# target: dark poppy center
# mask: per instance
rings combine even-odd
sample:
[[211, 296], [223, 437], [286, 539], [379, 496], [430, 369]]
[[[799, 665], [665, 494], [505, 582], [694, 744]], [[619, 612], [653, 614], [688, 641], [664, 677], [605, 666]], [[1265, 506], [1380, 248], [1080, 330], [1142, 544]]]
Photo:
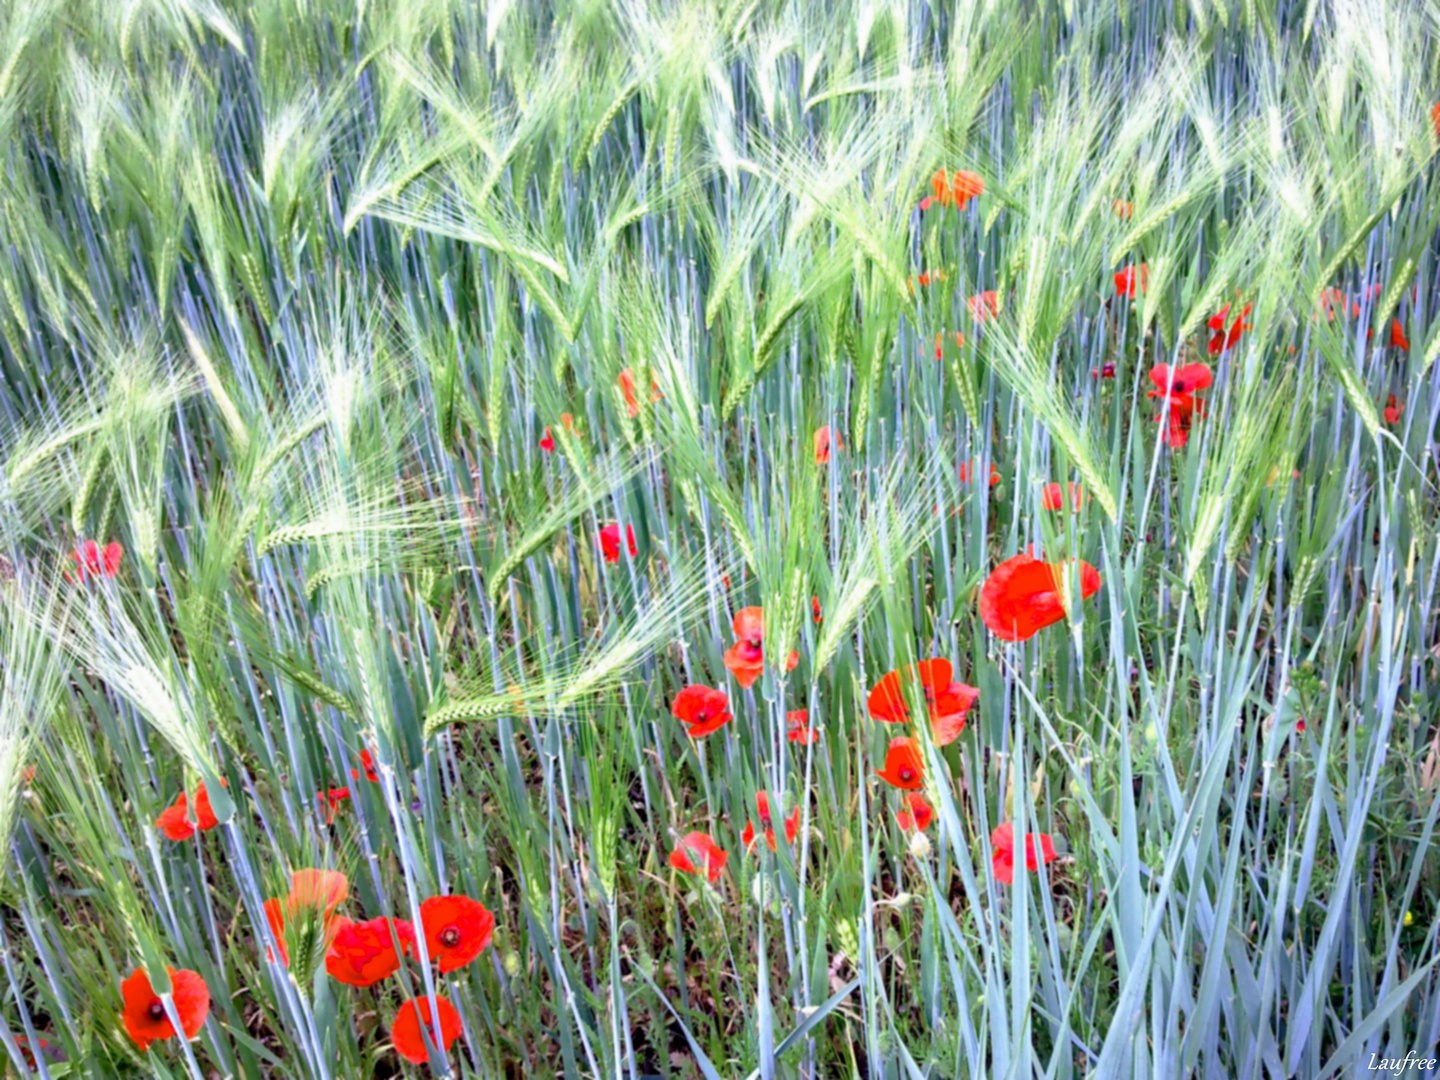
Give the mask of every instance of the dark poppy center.
[[933, 703], [936, 695], [934, 689], [930, 686], [923, 686], [923, 694], [927, 703]]
[[150, 1004], [147, 1010], [147, 1014], [152, 1021], [162, 1021], [165, 1017], [165, 1013], [163, 1004], [159, 999], [155, 999]]
[[709, 719], [709, 715], [707, 711], [702, 709], [696, 713], [695, 723], [702, 724]]
[[912, 781], [915, 775], [913, 769], [907, 766], [902, 766], [899, 771], [899, 776], [902, 781], [908, 783]]
[[756, 637], [747, 638], [747, 644], [751, 649], [760, 650], [762, 647], [762, 638]]
[[459, 944], [461, 936], [459, 930], [454, 927], [448, 927], [438, 935], [440, 943], [447, 948], [453, 948]]

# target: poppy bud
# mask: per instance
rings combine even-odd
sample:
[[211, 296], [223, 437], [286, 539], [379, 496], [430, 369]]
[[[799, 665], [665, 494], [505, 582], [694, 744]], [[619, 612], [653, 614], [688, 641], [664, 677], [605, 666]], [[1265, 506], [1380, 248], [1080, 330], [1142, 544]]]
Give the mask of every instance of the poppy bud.
[[521, 967], [520, 957], [515, 951], [511, 950], [504, 953], [503, 966], [507, 975], [513, 978], [519, 975]]
[[925, 833], [917, 831], [911, 834], [909, 841], [909, 849], [912, 856], [918, 860], [925, 860], [930, 856], [932, 849], [931, 843]]
[[892, 904], [895, 908], [903, 910], [909, 906], [913, 898], [911, 894], [907, 892], [901, 892], [894, 897]]

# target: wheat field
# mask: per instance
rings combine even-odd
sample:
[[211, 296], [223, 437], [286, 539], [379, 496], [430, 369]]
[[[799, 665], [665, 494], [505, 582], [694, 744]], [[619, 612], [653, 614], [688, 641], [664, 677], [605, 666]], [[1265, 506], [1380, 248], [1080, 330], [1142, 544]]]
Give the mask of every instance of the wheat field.
[[489, 0], [13, 0], [0, 6], [0, 591], [0, 1038], [8, 1077], [728, 1079], [1421, 1077], [1440, 1040], [1440, 453], [1440, 5], [1434, 0]]

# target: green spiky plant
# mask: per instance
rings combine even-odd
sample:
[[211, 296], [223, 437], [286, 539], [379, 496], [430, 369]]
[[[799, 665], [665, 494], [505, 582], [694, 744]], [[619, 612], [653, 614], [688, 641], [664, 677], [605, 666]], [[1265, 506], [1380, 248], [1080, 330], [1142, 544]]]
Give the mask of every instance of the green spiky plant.
[[[1338, 1076], [1436, 1044], [1439, 979], [1440, 602], [1439, 347], [1440, 9], [1374, 0], [1046, 3], [419, 2], [15, 0], [0, 18], [0, 835], [9, 841], [0, 887], [1, 1042], [9, 1075], [244, 1077], [901, 1077]], [[874, 720], [868, 695], [885, 674], [936, 657], [980, 693], [959, 738], [941, 745], [916, 680], [902, 682], [933, 822], [902, 830], [903, 796], [876, 776], [899, 729]], [[324, 910], [271, 906], [307, 867], [346, 874], [345, 918], [410, 920], [423, 932], [394, 972], [364, 988], [331, 977]], [[997, 565], [1028, 549], [1059, 565], [1069, 615], [1022, 642], [1003, 641], [980, 617], [979, 595]], [[182, 1019], [167, 968], [198, 973], [211, 999], [198, 1035], [140, 1046], [127, 1033], [121, 981], [143, 968], [165, 1018]], [[497, 926], [472, 963], [439, 966], [420, 907], [448, 893], [480, 900]], [[460, 1030], [402, 1061], [390, 1034], [407, 1000], [453, 1004]], [[725, 663], [736, 611], [761, 610], [765, 665], [745, 687]], [[726, 690], [730, 722], [693, 739], [671, 707], [690, 684]], [[1003, 826], [1053, 838], [1058, 857], [1003, 881]], [[214, 824], [172, 841], [156, 820], [203, 784]], [[926, 202], [936, 170], [974, 172], [985, 189], [962, 207]], [[715, 881], [670, 860], [694, 831], [727, 853]], [[1197, 363], [1213, 382], [1183, 401], [1172, 380]], [[1099, 570], [1100, 591], [1080, 601], [1079, 559]]]

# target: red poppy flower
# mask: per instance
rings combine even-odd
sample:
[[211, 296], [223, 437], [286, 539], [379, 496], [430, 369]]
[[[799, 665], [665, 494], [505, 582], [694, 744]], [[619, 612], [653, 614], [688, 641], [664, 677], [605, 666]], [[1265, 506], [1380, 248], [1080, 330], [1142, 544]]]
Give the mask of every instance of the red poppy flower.
[[[201, 831], [208, 831], [218, 825], [218, 820], [213, 812], [204, 783], [202, 780], [196, 787], [195, 816], [193, 824], [189, 816], [187, 795], [184, 790], [179, 793], [174, 803], [157, 817], [155, 824], [166, 838], [173, 841], [184, 841], [193, 836], [197, 828]], [[222, 778], [222, 786], [228, 786], [227, 782]]]
[[462, 895], [450, 895], [429, 898], [421, 904], [420, 914], [427, 950], [432, 960], [438, 959], [440, 972], [446, 973], [470, 963], [490, 944], [495, 924], [494, 915], [478, 901]]
[[1133, 203], [1117, 199], [1112, 204], [1112, 210], [1117, 217], [1123, 220], [1128, 220], [1132, 218], [1133, 214]]
[[884, 769], [876, 770], [876, 775], [893, 786], [905, 790], [918, 790], [923, 786], [924, 764], [918, 748], [913, 739], [906, 737], [898, 737], [891, 740], [887, 750]]
[[579, 434], [572, 414], [566, 412], [560, 414], [560, 419], [562, 427], [565, 431], [571, 434]]
[[[943, 332], [936, 334], [935, 345], [935, 357], [937, 361], [943, 360]], [[957, 349], [963, 349], [964, 345], [964, 334], [957, 331], [954, 334]]]
[[1304, 733], [1306, 729], [1306, 720], [1302, 718], [1297, 721], [1296, 728], [1297, 733]]
[[[66, 1061], [65, 1051], [45, 1037], [37, 1036], [35, 1040], [35, 1046], [39, 1048], [40, 1055], [47, 1063], [56, 1064]], [[36, 1065], [36, 1060], [31, 1048], [30, 1040], [26, 1036], [15, 1035], [15, 1042], [27, 1066], [33, 1069]]]
[[[620, 532], [618, 523], [613, 523], [602, 528], [599, 534], [604, 561], [611, 563], [618, 562], [620, 557]], [[626, 525], [627, 546], [629, 554], [633, 559], [638, 553], [638, 549], [632, 525]]]
[[1403, 403], [1398, 402], [1396, 395], [1390, 393], [1387, 397], [1386, 406], [1383, 411], [1384, 418], [1387, 424], [1392, 425], [1397, 424], [1404, 411], [1404, 407]]
[[994, 290], [988, 290], [972, 296], [967, 299], [967, 305], [974, 320], [983, 323], [998, 315], [998, 292]]
[[[1137, 278], [1136, 267], [1129, 266], [1115, 273], [1114, 278], [1115, 290], [1117, 297], [1134, 298], [1136, 294]], [[1139, 291], [1143, 296], [1146, 292], [1148, 285], [1148, 264], [1141, 263], [1139, 267], [1138, 282]]]
[[[361, 748], [360, 758], [365, 778], [372, 782], [379, 783], [379, 777], [376, 770], [372, 753], [368, 748]], [[352, 779], [360, 779], [360, 770], [351, 770]]]
[[1250, 314], [1253, 305], [1247, 304], [1241, 313], [1226, 332], [1226, 318], [1231, 306], [1228, 302], [1219, 312], [1208, 320], [1207, 327], [1213, 332], [1207, 349], [1211, 355], [1216, 355], [1233, 347], [1239, 339], [1243, 331], [1252, 329], [1252, 325], [1243, 321]]
[[870, 713], [875, 719], [888, 723], [903, 723], [909, 720], [908, 683], [917, 677], [922, 695], [927, 704], [937, 745], [944, 746], [955, 740], [964, 731], [966, 714], [980, 696], [977, 688], [952, 680], [953, 667], [946, 659], [936, 658], [918, 662], [912, 667], [886, 674], [870, 691], [867, 702]]
[[[397, 1052], [412, 1064], [425, 1064], [428, 1056], [421, 1027], [432, 1042], [447, 1052], [463, 1031], [460, 1014], [444, 996], [436, 995], [433, 1000], [426, 995], [405, 1001], [398, 1010], [390, 1031], [391, 1040]], [[437, 1039], [434, 1027], [433, 1014], [439, 1014], [440, 1032]]]
[[[824, 464], [829, 463], [832, 443], [832, 435], [831, 428], [827, 425], [821, 427], [816, 430], [813, 437], [814, 449], [814, 460], [816, 464]], [[843, 449], [843, 443], [837, 435], [833, 438], [835, 449]]]
[[[1009, 641], [1026, 641], [1040, 630], [1064, 619], [1066, 614], [1062, 592], [1062, 565], [1044, 563], [1025, 552], [1002, 563], [993, 571], [982, 587], [979, 604], [982, 621], [996, 636]], [[1097, 569], [1087, 563], [1080, 562], [1082, 600], [1087, 599], [1099, 589], [1102, 580]]]
[[669, 855], [668, 862], [672, 868], [687, 873], [704, 874], [712, 884], [718, 880], [729, 856], [705, 833], [694, 831], [682, 838], [675, 850]]
[[408, 921], [381, 917], [362, 922], [348, 922], [335, 933], [326, 957], [326, 971], [337, 981], [357, 987], [370, 986], [398, 970], [402, 953], [414, 953], [416, 937], [413, 927]]
[[753, 606], [740, 609], [733, 617], [732, 626], [738, 640], [724, 655], [724, 664], [743, 688], [750, 688], [763, 672], [763, 608]]
[[[636, 387], [632, 370], [627, 367], [621, 371], [617, 381], [625, 401], [628, 415], [632, 417], [638, 416], [639, 406], [636, 391]], [[660, 400], [663, 396], [659, 388], [658, 382], [652, 376], [651, 402]]]
[[732, 720], [728, 707], [728, 697], [724, 691], [700, 685], [690, 685], [681, 690], [672, 704], [672, 714], [687, 725], [689, 735], [693, 738], [702, 738], [717, 731]]
[[1440, 103], [1436, 103], [1430, 110], [1430, 115], [1437, 137], [1440, 138]]
[[1360, 313], [1359, 303], [1349, 299], [1343, 290], [1333, 287], [1323, 289], [1320, 298], [1320, 309], [1326, 316], [1328, 321], [1333, 321], [1337, 313], [1343, 318], [1347, 313], [1347, 307], [1351, 317], [1358, 317]]
[[1166, 436], [1167, 446], [1178, 448], [1186, 445], [1194, 415], [1204, 415], [1204, 405], [1193, 395], [1198, 391], [1209, 387], [1212, 383], [1212, 374], [1208, 366], [1203, 364], [1191, 364], [1178, 367], [1172, 372], [1168, 364], [1158, 364], [1151, 369], [1149, 376], [1158, 389], [1149, 392], [1147, 396], [1162, 398], [1162, 410], [1155, 422], [1167, 424]]
[[787, 739], [791, 742], [806, 745], [813, 743], [818, 737], [818, 731], [812, 726], [808, 724], [808, 709], [787, 711]]
[[933, 808], [921, 793], [910, 793], [906, 798], [907, 810], [896, 811], [897, 825], [904, 831], [914, 830], [922, 832], [927, 830], [933, 819]]
[[1392, 322], [1390, 334], [1390, 346], [1408, 351], [1410, 346], [1402, 324], [1398, 318], [1394, 318]]
[[332, 824], [339, 805], [352, 797], [349, 787], [338, 787], [317, 793], [317, 801], [329, 803], [326, 809], [327, 819], [327, 824]]
[[[1048, 511], [1057, 511], [1063, 509], [1063, 499], [1061, 487], [1057, 481], [1045, 485], [1042, 494], [1042, 504], [1044, 509]], [[1074, 512], [1079, 513], [1085, 496], [1083, 486], [1072, 481], [1068, 483], [1070, 499]]]
[[1115, 378], [1116, 372], [1116, 364], [1113, 362], [1105, 362], [1100, 369], [1092, 369], [1091, 376], [1097, 378], [1104, 378], [1111, 379]]
[[547, 453], [553, 452], [555, 448], [555, 442], [551, 428], [547, 426], [539, 443], [540, 448]]
[[[777, 843], [772, 822], [768, 793], [761, 791], [756, 794], [757, 809], [761, 827], [767, 844], [772, 851], [777, 850]], [[784, 827], [787, 843], [793, 846], [797, 836], [800, 817], [800, 809], [798, 805], [784, 821]], [[742, 833], [742, 841], [747, 853], [752, 850], [756, 839], [756, 831], [753, 823], [748, 821]]]
[[[974, 462], [960, 464], [959, 477], [961, 483], [969, 483], [977, 468]], [[990, 466], [990, 471], [988, 485], [992, 487], [1001, 481], [1001, 475], [993, 462]]]
[[638, 416], [639, 406], [632, 369], [626, 368], [619, 373], [618, 383], [624, 398], [628, 414], [632, 417]]
[[823, 620], [821, 605], [817, 596], [812, 596], [812, 609], [814, 622], [819, 625]]
[[[1008, 822], [992, 831], [991, 844], [993, 851], [992, 865], [996, 881], [1008, 885], [1013, 883], [1015, 860], [1015, 846], [1013, 825]], [[1027, 869], [1032, 872], [1038, 869], [1040, 856], [1047, 865], [1058, 857], [1051, 836], [1047, 834], [1039, 834], [1039, 857], [1036, 852], [1036, 836], [1028, 833], [1025, 839]]]
[[[124, 1008], [122, 1019], [126, 1032], [142, 1052], [147, 1050], [152, 1042], [172, 1038], [176, 1033], [159, 995], [153, 989], [144, 967], [137, 967], [121, 985]], [[166, 967], [171, 983], [172, 1002], [186, 1039], [193, 1039], [204, 1025], [210, 1007], [210, 995], [204, 979], [197, 972]]]
[[937, 284], [946, 280], [948, 275], [942, 268], [937, 270], [923, 271], [917, 275], [911, 276], [907, 282], [910, 295], [914, 296], [917, 283], [922, 287], [928, 287], [933, 283]]
[[[117, 542], [111, 542], [102, 549], [94, 540], [87, 540], [74, 550], [73, 556], [77, 565], [78, 580], [83, 583], [89, 575], [100, 577], [112, 578], [117, 575], [123, 552], [122, 546]], [[76, 580], [67, 573], [66, 580]]]

